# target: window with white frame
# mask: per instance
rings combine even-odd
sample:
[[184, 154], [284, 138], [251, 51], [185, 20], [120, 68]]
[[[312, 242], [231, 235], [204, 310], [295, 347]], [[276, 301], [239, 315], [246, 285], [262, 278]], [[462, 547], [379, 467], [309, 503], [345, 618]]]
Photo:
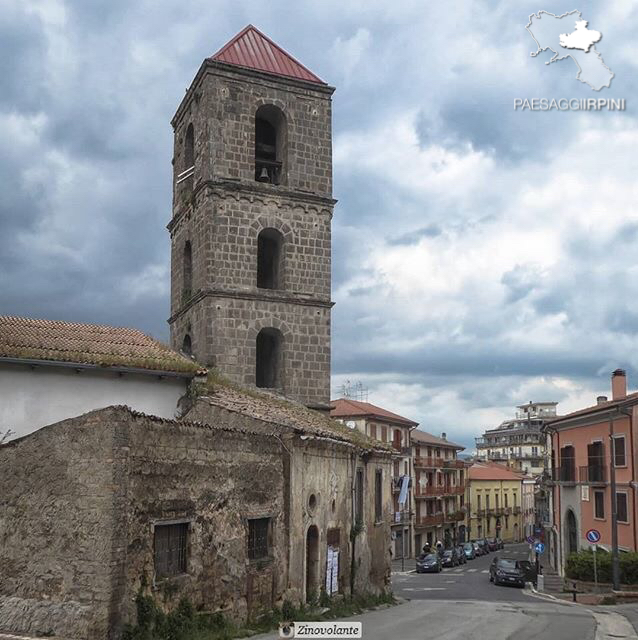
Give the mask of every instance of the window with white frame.
[[623, 492], [616, 492], [617, 516], [617, 522], [628, 523], [628, 506], [627, 493]]

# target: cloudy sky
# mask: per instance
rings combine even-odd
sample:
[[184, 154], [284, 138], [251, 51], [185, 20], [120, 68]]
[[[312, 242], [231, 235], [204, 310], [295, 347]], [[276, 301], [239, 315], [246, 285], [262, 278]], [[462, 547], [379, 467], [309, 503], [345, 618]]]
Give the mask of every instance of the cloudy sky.
[[[621, 366], [628, 370], [630, 388], [638, 388], [638, 84], [638, 7], [626, 0], [540, 2], [325, 0], [318, 2], [282, 0], [0, 0], [0, 313], [140, 327], [163, 341], [168, 338], [169, 244], [166, 229], [171, 206], [172, 115], [201, 62], [250, 22], [257, 26], [338, 90], [334, 95], [334, 170], [337, 205], [333, 226], [333, 389], [349, 380], [369, 388], [369, 400], [419, 421], [423, 428], [471, 446], [474, 436], [510, 415], [515, 405], [532, 400], [557, 400], [562, 413], [590, 404], [598, 393], [608, 393], [610, 371]], [[596, 47], [615, 74], [611, 87], [596, 93], [577, 79], [571, 60], [546, 65], [552, 54], [529, 57], [537, 47], [525, 28], [530, 14], [543, 9], [559, 15], [576, 8], [603, 37]], [[513, 110], [514, 98], [626, 98], [626, 112], [521, 113]]]

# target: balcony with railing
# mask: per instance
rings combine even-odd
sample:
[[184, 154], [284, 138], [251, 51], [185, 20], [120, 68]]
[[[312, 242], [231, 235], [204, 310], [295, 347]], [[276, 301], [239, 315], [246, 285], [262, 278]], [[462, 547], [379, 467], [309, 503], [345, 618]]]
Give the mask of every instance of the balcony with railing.
[[424, 457], [415, 457], [414, 462], [414, 467], [427, 468], [441, 468], [443, 459], [435, 457]]
[[392, 524], [406, 524], [410, 522], [411, 518], [411, 514], [409, 510], [405, 510], [401, 511], [397, 511], [393, 513], [393, 517]]
[[416, 527], [421, 527], [434, 526], [443, 524], [444, 520], [444, 515], [441, 511], [437, 513], [428, 515], [424, 515], [416, 518], [414, 523]]
[[552, 481], [568, 484], [576, 484], [576, 468], [573, 462], [566, 462], [558, 467], [552, 468]]
[[512, 509], [513, 516], [514, 515], [519, 515], [521, 512], [521, 507], [519, 506], [514, 506]]
[[465, 520], [465, 512], [461, 510], [456, 510], [458, 511], [451, 512], [444, 514], [444, 522], [457, 522]]
[[465, 463], [461, 460], [457, 459], [443, 459], [443, 468], [450, 469], [462, 469], [465, 467]]
[[416, 485], [414, 493], [415, 497], [451, 496], [459, 495], [463, 495], [465, 491], [465, 484], [455, 486], [447, 485], [430, 486], [423, 487]]
[[597, 464], [593, 465], [579, 466], [579, 482], [587, 484], [598, 484], [605, 485], [607, 481], [606, 467], [601, 464]]

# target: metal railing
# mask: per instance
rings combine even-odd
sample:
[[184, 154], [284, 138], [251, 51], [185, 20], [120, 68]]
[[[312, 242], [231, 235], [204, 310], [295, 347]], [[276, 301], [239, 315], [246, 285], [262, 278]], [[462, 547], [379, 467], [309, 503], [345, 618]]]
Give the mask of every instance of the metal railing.
[[462, 495], [465, 491], [465, 484], [457, 486], [445, 486], [447, 485], [421, 487], [417, 485], [415, 488], [414, 495], [420, 497], [454, 495]]
[[437, 513], [430, 515], [422, 516], [415, 519], [415, 526], [433, 526], [443, 524], [444, 520], [444, 513]]
[[598, 483], [605, 484], [607, 479], [606, 467], [601, 464], [597, 464], [593, 465], [579, 466], [579, 479], [581, 483], [596, 484]]
[[465, 467], [465, 463], [461, 460], [455, 459], [444, 459], [443, 462], [443, 468], [461, 469]]

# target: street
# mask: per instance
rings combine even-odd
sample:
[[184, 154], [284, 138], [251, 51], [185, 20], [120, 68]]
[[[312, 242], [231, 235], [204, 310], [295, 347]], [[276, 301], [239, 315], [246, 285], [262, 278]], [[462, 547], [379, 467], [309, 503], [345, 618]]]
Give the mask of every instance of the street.
[[[638, 636], [625, 617], [608, 608], [589, 608], [537, 597], [528, 589], [493, 585], [489, 580], [489, 566], [495, 555], [523, 560], [528, 558], [530, 547], [526, 544], [515, 544], [453, 568], [446, 568], [439, 574], [414, 574], [414, 560], [406, 560], [404, 572], [394, 570], [392, 577], [394, 595], [410, 601], [397, 606], [369, 612], [349, 619], [362, 621], [364, 640], [385, 640], [392, 638], [399, 640], [557, 640], [601, 640], [609, 638], [623, 638], [627, 640], [638, 640]], [[264, 640], [273, 640], [280, 636], [276, 633], [257, 637]]]
[[444, 568], [442, 572], [437, 574], [424, 573], [418, 574], [414, 573], [415, 559], [405, 560], [405, 572], [393, 572], [392, 579], [393, 592], [397, 596], [409, 599], [481, 600], [509, 602], [528, 602], [533, 601], [527, 591], [520, 588], [505, 586], [497, 586], [489, 582], [489, 566], [495, 556], [509, 557], [519, 560], [529, 559], [529, 544], [507, 544], [504, 550], [496, 551], [469, 561], [465, 564], [452, 568]]

